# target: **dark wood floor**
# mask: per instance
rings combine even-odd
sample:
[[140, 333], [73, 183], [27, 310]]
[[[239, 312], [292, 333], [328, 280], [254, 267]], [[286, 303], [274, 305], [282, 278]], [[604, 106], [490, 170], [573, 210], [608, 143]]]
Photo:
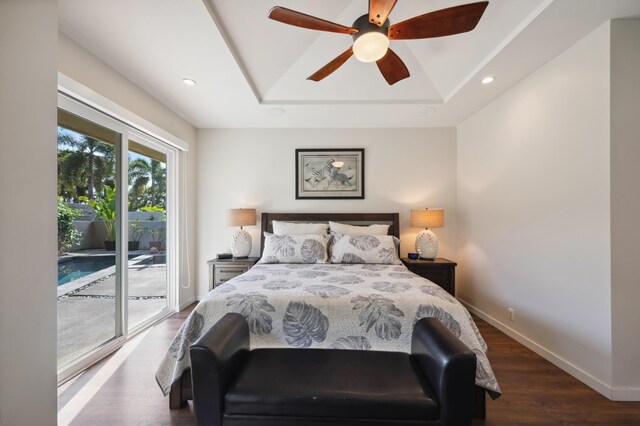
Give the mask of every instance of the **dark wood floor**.
[[640, 402], [614, 402], [609, 400], [487, 323], [475, 317], [478, 328], [489, 346], [488, 356], [504, 395], [494, 401], [487, 400], [487, 421], [474, 424], [495, 425], [627, 425], [640, 426]]
[[[474, 421], [475, 425], [640, 425], [640, 403], [612, 402], [607, 399], [480, 319], [475, 320], [490, 348], [489, 357], [503, 391], [503, 396], [495, 401], [488, 400], [486, 421]], [[194, 425], [191, 409], [168, 410], [168, 399], [163, 397], [154, 379], [155, 370], [170, 342], [193, 305], [188, 310], [175, 315], [152, 329], [140, 344], [97, 392], [73, 420], [72, 425]], [[104, 360], [87, 371], [63, 392], [59, 396], [59, 406], [65, 405], [99, 370], [108, 360]]]

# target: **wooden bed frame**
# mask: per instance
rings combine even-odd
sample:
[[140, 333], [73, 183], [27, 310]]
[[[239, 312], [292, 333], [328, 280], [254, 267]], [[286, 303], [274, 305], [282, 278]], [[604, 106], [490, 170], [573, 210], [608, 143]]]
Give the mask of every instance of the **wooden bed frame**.
[[[389, 234], [400, 238], [399, 213], [267, 213], [261, 214], [261, 243], [260, 254], [264, 247], [264, 232], [273, 232], [273, 220], [290, 222], [311, 223], [327, 222], [332, 221], [356, 225], [389, 224]], [[191, 370], [187, 369], [179, 380], [172, 384], [169, 396], [170, 409], [178, 409], [184, 407], [188, 400], [192, 400], [191, 375]], [[476, 386], [474, 415], [475, 419], [486, 419], [486, 389]]]
[[399, 219], [399, 213], [262, 213], [261, 220], [261, 246], [260, 253], [262, 254], [264, 247], [264, 232], [268, 232], [273, 233], [273, 221], [297, 222], [304, 223], [327, 223], [331, 221], [355, 225], [386, 224], [390, 224], [388, 234], [400, 238]]

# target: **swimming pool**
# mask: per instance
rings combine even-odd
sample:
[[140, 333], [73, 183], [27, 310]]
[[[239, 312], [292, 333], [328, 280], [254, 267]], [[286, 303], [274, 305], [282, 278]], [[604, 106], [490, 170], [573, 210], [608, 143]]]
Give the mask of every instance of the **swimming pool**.
[[[115, 255], [101, 255], [99, 256], [78, 256], [63, 258], [58, 260], [58, 286], [65, 284], [101, 270], [115, 265]], [[129, 255], [129, 259], [134, 257], [137, 255]]]

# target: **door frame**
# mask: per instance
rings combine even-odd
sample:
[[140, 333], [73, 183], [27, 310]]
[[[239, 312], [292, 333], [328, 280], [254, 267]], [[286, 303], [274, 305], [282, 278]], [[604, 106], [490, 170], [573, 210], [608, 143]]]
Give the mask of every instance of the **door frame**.
[[[58, 385], [62, 384], [121, 347], [133, 336], [176, 312], [179, 306], [178, 270], [179, 260], [179, 209], [177, 204], [178, 176], [180, 176], [179, 149], [176, 145], [150, 135], [112, 116], [106, 111], [96, 109], [64, 90], [58, 90], [58, 108], [67, 111], [84, 119], [117, 132], [122, 136], [117, 148], [120, 167], [116, 169], [116, 185], [119, 196], [116, 225], [119, 233], [116, 249], [116, 304], [115, 337], [105, 342], [57, 371]], [[166, 234], [167, 276], [167, 306], [160, 312], [130, 330], [128, 326], [128, 264], [128, 209], [122, 207], [128, 205], [128, 190], [122, 190], [128, 186], [128, 147], [130, 137], [167, 155], [167, 226]]]

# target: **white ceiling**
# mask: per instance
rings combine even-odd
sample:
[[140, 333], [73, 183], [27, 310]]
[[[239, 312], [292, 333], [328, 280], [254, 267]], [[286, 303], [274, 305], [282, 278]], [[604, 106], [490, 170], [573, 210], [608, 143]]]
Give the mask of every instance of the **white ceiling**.
[[[353, 58], [320, 83], [305, 80], [308, 76], [348, 48], [352, 42], [351, 36], [307, 30], [269, 20], [266, 15], [271, 7], [279, 5], [346, 25], [367, 12], [367, 0], [150, 0], [58, 0], [60, 30], [103, 61], [199, 128], [218, 127], [408, 127], [455, 126], [609, 19], [640, 16], [640, 0], [492, 0], [476, 29], [469, 33], [437, 39], [394, 41], [391, 46], [409, 68], [411, 77], [392, 86], [386, 84], [375, 65], [362, 63]], [[423, 13], [470, 2], [462, 0], [400, 0], [389, 18], [394, 23]], [[497, 76], [493, 84], [485, 86], [479, 82], [486, 75]], [[196, 80], [198, 84], [190, 88], [182, 83], [184, 76]], [[275, 108], [285, 109], [286, 113], [277, 116]]]

